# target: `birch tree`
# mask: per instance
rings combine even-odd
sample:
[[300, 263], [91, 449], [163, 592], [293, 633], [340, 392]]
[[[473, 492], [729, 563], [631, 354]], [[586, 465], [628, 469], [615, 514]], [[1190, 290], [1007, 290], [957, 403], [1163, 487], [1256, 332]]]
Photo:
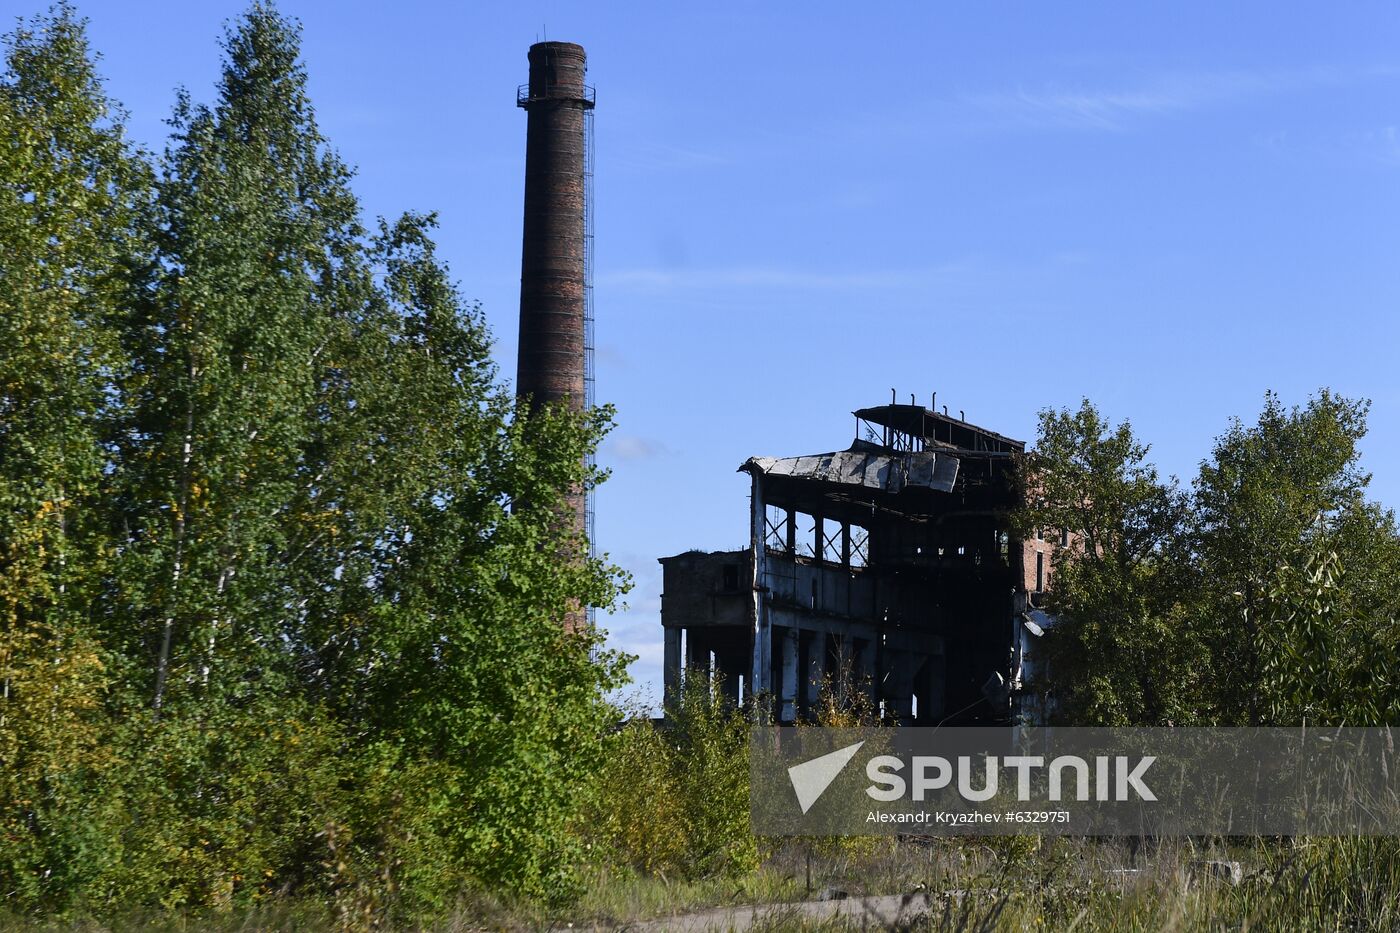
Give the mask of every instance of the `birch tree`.
[[65, 4], [7, 36], [0, 88], [0, 841], [0, 887], [43, 901], [82, 875], [74, 853], [90, 837], [85, 800], [72, 776], [109, 759], [100, 743], [101, 705], [111, 675], [92, 624], [91, 607], [100, 599], [110, 559], [109, 440], [120, 405], [110, 386], [125, 366], [120, 338], [125, 313], [142, 302], [151, 249], [142, 234], [152, 185], [144, 160], [125, 142], [120, 113], [98, 81], [79, 17]]

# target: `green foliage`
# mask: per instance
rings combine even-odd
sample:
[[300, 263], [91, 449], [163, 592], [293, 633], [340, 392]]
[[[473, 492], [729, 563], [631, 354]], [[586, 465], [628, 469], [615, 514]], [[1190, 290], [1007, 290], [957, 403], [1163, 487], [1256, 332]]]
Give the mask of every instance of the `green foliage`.
[[584, 820], [591, 842], [605, 862], [616, 868], [635, 871], [643, 875], [683, 876], [689, 867], [689, 847], [686, 831], [690, 814], [682, 792], [679, 771], [684, 767], [679, 748], [664, 729], [645, 719], [633, 719], [610, 737], [599, 775], [595, 799], [591, 800]]
[[313, 880], [297, 876], [315, 867], [315, 835], [336, 815], [342, 773], [352, 765], [341, 757], [336, 726], [302, 709], [261, 701], [246, 709], [219, 708], [201, 721], [168, 715], [157, 722], [144, 718], [127, 722], [112, 734], [124, 760], [101, 776], [94, 788], [102, 798], [101, 818], [109, 848], [95, 858], [95, 876], [83, 886], [89, 900], [121, 904], [158, 904], [167, 908], [194, 906], [224, 908], [259, 900], [282, 888]]
[[755, 869], [759, 856], [757, 840], [750, 831], [748, 716], [708, 689], [705, 676], [686, 677], [680, 693], [668, 706], [665, 726], [656, 726], [646, 720], [634, 720], [610, 737], [594, 796], [584, 818], [592, 843], [608, 863], [620, 868], [678, 878], [735, 876]]
[[105, 841], [93, 822], [94, 799], [84, 777], [110, 768], [114, 761], [105, 741], [100, 706], [107, 677], [94, 645], [78, 635], [37, 625], [0, 624], [0, 765], [0, 878], [11, 898], [25, 904], [51, 903], [53, 892], [71, 888], [84, 880], [84, 861], [99, 851]]
[[1064, 720], [1081, 724], [1295, 724], [1303, 721], [1355, 725], [1392, 723], [1400, 710], [1395, 675], [1400, 632], [1394, 620], [1400, 600], [1400, 540], [1393, 514], [1364, 499], [1368, 477], [1357, 464], [1367, 406], [1323, 391], [1302, 408], [1287, 409], [1270, 393], [1255, 425], [1234, 421], [1203, 464], [1189, 496], [1159, 481], [1128, 425], [1109, 426], [1087, 400], [1078, 412], [1042, 412], [1039, 443], [1026, 471], [1029, 503], [1020, 518], [1023, 527], [1065, 527], [1084, 536], [1056, 553], [1051, 600], [1059, 620], [1047, 640], [1052, 686]]
[[1364, 500], [1369, 477], [1359, 468], [1359, 442], [1365, 436], [1367, 403], [1343, 399], [1323, 390], [1304, 407], [1288, 409], [1271, 393], [1255, 426], [1235, 422], [1219, 440], [1196, 480], [1192, 546], [1201, 568], [1202, 585], [1194, 594], [1195, 623], [1209, 647], [1216, 674], [1208, 701], [1213, 719], [1230, 724], [1296, 724], [1304, 720], [1355, 725], [1390, 723], [1396, 710], [1393, 684], [1400, 543], [1393, 515]]
[[[302, 893], [324, 898], [341, 928], [381, 927], [414, 911], [447, 909], [468, 885], [552, 903], [578, 892], [581, 864], [693, 879], [744, 876], [760, 863], [760, 842], [749, 832], [748, 718], [693, 682], [676, 701], [665, 730], [634, 722], [617, 731], [605, 694], [623, 680], [624, 657], [602, 649], [601, 633], [559, 624], [581, 606], [610, 607], [629, 581], [557, 521], [570, 495], [605, 478], [587, 464], [613, 412], [523, 411], [497, 378], [482, 310], [463, 301], [432, 243], [433, 216], [411, 214], [365, 229], [347, 168], [319, 133], [293, 24], [260, 2], [228, 30], [216, 102], [204, 106], [181, 94], [167, 151], [157, 159], [125, 143], [119, 109], [103, 94], [78, 16], [62, 4], [8, 36], [0, 88], [0, 782], [0, 901], [7, 910], [235, 910]], [[1049, 658], [1060, 714], [1081, 723], [1388, 722], [1400, 712], [1400, 538], [1392, 514], [1367, 501], [1356, 448], [1365, 431], [1365, 406], [1324, 392], [1302, 409], [1285, 410], [1271, 394], [1256, 425], [1232, 424], [1187, 494], [1159, 478], [1128, 425], [1109, 425], [1087, 401], [1077, 412], [1043, 412], [1022, 526], [1071, 529], [1078, 544], [1056, 552]], [[1338, 845], [1308, 870], [1332, 885], [1308, 905], [1365, 923], [1384, 915], [1378, 888], [1351, 902], [1342, 889], [1364, 855], [1395, 867], [1392, 848]], [[835, 683], [817, 709], [822, 725], [868, 724], [875, 715]], [[807, 850], [860, 858], [876, 850], [807, 840]], [[1004, 860], [1031, 858], [1012, 842]]]
[[0, 263], [0, 896], [23, 909], [81, 903], [224, 909], [301, 891], [329, 895], [345, 923], [382, 923], [392, 910], [446, 906], [466, 882], [537, 896], [566, 894], [583, 851], [573, 816], [601, 758], [613, 712], [602, 697], [623, 679], [623, 656], [603, 650], [597, 630], [566, 631], [560, 621], [577, 606], [610, 606], [628, 582], [606, 559], [559, 557], [587, 553], [555, 520], [567, 494], [602, 481], [587, 457], [611, 424], [612, 410], [522, 412], [494, 369], [482, 311], [463, 302], [432, 244], [433, 217], [410, 214], [365, 231], [347, 169], [318, 132], [294, 25], [261, 2], [228, 29], [217, 100], [206, 107], [181, 94], [163, 159], [131, 149], [95, 75], [80, 19], [64, 5], [12, 34], [0, 94]]
[[[760, 711], [754, 707], [738, 708], [711, 687], [709, 671], [686, 672], [679, 692], [667, 705], [664, 726], [636, 717], [609, 738], [595, 788], [582, 819], [599, 862], [615, 873], [693, 881], [709, 878], [737, 878], [751, 872], [774, 850], [780, 840], [754, 837], [750, 828], [750, 729]], [[824, 680], [809, 726], [850, 729], [879, 726], [879, 712], [863, 689], [853, 689], [855, 677], [848, 670]], [[858, 854], [877, 849], [883, 840], [867, 837], [807, 837], [801, 842], [810, 852]]]
[[1060, 617], [1045, 644], [1059, 713], [1069, 723], [1106, 725], [1181, 723], [1190, 719], [1199, 647], [1181, 624], [1174, 601], [1189, 579], [1189, 570], [1177, 560], [1187, 504], [1174, 482], [1164, 484], [1146, 458], [1148, 448], [1136, 439], [1128, 422], [1115, 426], [1106, 421], [1087, 399], [1077, 411], [1042, 411], [1037, 445], [1024, 470], [1027, 506], [1017, 520], [1023, 535], [1036, 528], [1067, 529], [1075, 536], [1071, 546], [1055, 551], [1051, 579], [1052, 608]]
[[101, 842], [87, 824], [92, 802], [82, 792], [82, 776], [111, 762], [102, 739], [101, 708], [110, 679], [102, 647], [85, 623], [112, 551], [105, 537], [105, 432], [116, 404], [108, 392], [111, 376], [122, 368], [118, 321], [137, 296], [147, 255], [137, 231], [150, 199], [150, 171], [124, 146], [119, 116], [95, 76], [81, 25], [65, 5], [49, 16], [22, 25], [5, 40], [5, 73], [0, 79], [0, 891], [25, 903], [41, 903], [80, 877], [82, 857]]

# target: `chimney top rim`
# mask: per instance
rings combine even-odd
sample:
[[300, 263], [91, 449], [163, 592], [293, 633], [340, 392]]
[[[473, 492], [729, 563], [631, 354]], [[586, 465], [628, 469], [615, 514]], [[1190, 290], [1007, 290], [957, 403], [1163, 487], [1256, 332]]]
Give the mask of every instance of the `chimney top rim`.
[[577, 43], [562, 41], [550, 40], [533, 43], [529, 48], [531, 55], [537, 51], [550, 51], [558, 53], [574, 53], [581, 57], [586, 53], [583, 46]]

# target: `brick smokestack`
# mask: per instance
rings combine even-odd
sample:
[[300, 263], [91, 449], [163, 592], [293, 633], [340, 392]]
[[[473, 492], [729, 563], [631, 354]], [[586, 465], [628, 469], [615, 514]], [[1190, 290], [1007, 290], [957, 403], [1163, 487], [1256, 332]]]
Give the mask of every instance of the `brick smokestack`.
[[540, 42], [529, 47], [529, 84], [519, 90], [517, 101], [528, 113], [517, 391], [522, 396], [529, 395], [535, 407], [564, 400], [576, 411], [585, 405], [585, 356], [586, 112], [593, 107], [593, 93], [585, 84], [586, 56], [581, 45], [563, 42]]
[[[594, 105], [593, 91], [585, 84], [586, 54], [580, 45], [563, 42], [541, 42], [529, 47], [529, 82], [517, 91], [517, 104], [527, 111], [527, 132], [517, 388], [518, 396], [530, 398], [532, 408], [562, 403], [576, 411], [587, 405], [588, 197], [588, 116]], [[574, 489], [558, 522], [580, 537], [590, 532], [588, 502], [582, 490]], [[589, 622], [585, 607], [576, 606], [561, 620], [566, 630], [579, 631]], [[582, 555], [560, 553], [560, 559], [570, 560]]]

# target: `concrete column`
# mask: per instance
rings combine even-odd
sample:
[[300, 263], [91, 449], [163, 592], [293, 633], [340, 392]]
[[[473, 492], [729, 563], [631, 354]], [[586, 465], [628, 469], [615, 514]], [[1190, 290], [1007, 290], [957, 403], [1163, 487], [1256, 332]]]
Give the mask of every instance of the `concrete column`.
[[770, 682], [772, 662], [772, 631], [765, 598], [766, 590], [766, 507], [761, 475], [756, 469], [752, 476], [751, 504], [750, 552], [752, 571], [752, 654], [748, 684], [751, 696], [772, 693], [773, 686]]
[[684, 645], [684, 654], [683, 656], [684, 666], [687, 672], [697, 666], [698, 662], [698, 644], [699, 637], [695, 629], [685, 630]]
[[781, 629], [781, 664], [782, 678], [779, 701], [779, 719], [783, 722], [792, 722], [797, 718], [799, 641], [799, 631], [793, 628]]
[[664, 701], [668, 705], [676, 702], [680, 688], [682, 654], [681, 656], [682, 629], [669, 627], [664, 629], [664, 657], [663, 661]]

